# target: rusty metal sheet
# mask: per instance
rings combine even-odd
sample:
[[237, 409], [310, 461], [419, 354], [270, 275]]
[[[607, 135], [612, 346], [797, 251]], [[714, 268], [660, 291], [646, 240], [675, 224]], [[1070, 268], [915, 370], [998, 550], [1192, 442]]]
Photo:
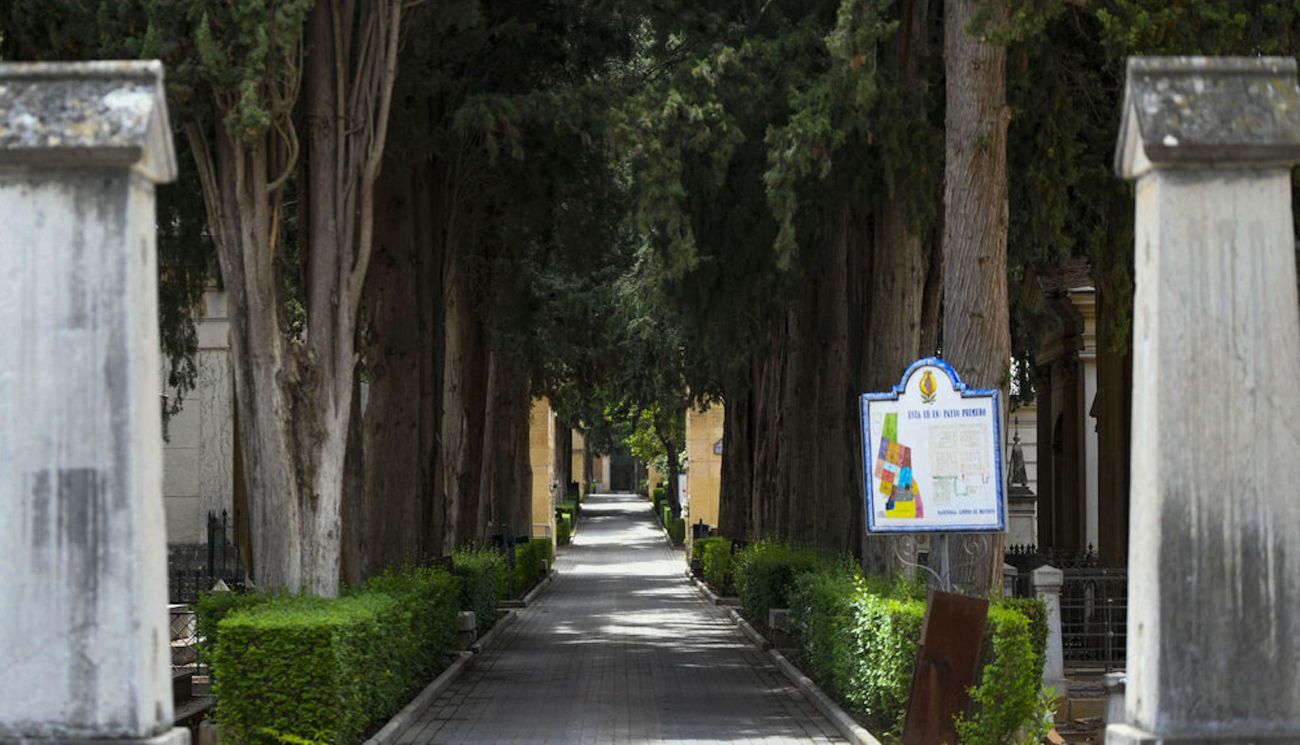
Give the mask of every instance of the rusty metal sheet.
[[982, 641], [987, 618], [988, 603], [986, 599], [932, 590], [928, 600], [902, 738], [903, 745], [956, 745], [957, 737], [953, 720], [956, 715], [967, 711], [970, 704], [968, 689], [975, 684], [980, 662]]

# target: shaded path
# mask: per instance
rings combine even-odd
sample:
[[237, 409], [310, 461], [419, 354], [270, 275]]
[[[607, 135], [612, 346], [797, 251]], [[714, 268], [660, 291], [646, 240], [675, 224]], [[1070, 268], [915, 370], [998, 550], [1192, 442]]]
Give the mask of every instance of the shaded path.
[[843, 742], [836, 731], [738, 631], [724, 612], [705, 602], [685, 578], [681, 555], [668, 547], [646, 501], [631, 495], [599, 495], [586, 499], [575, 544], [561, 551], [555, 581], [485, 653], [421, 715], [397, 735], [397, 743], [705, 743]]

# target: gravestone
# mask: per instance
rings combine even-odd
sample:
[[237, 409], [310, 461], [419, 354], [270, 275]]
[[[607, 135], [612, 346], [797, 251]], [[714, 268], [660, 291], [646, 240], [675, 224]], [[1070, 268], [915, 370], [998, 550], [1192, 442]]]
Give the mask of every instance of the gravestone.
[[161, 494], [161, 426], [154, 184], [171, 180], [176, 172], [159, 62], [96, 62], [69, 64], [0, 64], [0, 329], [0, 554], [6, 562], [0, 574], [0, 743], [188, 743], [188, 731], [173, 728], [164, 518]]
[[1123, 722], [1108, 726], [1107, 743], [1295, 743], [1300, 741], [1300, 468], [1300, 341], [1290, 169], [1300, 158], [1300, 92], [1293, 58], [1138, 58], [1130, 60], [1116, 167], [1121, 177], [1136, 181], [1134, 352], [1127, 679]]

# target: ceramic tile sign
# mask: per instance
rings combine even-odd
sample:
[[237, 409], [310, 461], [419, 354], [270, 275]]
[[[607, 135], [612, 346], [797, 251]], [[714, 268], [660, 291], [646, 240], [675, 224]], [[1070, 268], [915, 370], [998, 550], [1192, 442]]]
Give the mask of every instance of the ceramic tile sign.
[[890, 393], [865, 393], [861, 398], [866, 494], [867, 531], [874, 533], [905, 532], [1005, 532], [1006, 525], [999, 390], [969, 390], [946, 361], [932, 357], [913, 362]]

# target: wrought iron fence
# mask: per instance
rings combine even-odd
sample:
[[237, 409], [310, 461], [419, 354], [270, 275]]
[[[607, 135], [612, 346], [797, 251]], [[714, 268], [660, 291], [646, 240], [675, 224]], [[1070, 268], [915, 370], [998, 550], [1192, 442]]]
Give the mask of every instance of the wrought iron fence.
[[244, 591], [248, 578], [240, 553], [237, 534], [230, 516], [224, 509], [218, 516], [215, 512], [209, 512], [207, 518], [207, 543], [197, 555], [173, 558], [169, 567], [169, 602], [173, 604], [190, 604], [197, 600], [199, 593], [210, 591], [219, 579], [233, 591]]
[[1004, 561], [1018, 570], [1014, 583], [1014, 594], [1023, 597], [1033, 596], [1031, 572], [1038, 567], [1049, 564], [1061, 570], [1063, 575], [1060, 602], [1062, 645], [1066, 665], [1074, 668], [1121, 669], [1125, 666], [1127, 642], [1127, 570], [1123, 567], [1108, 566], [1091, 546], [1085, 551], [1068, 551], [1041, 550], [1032, 546], [1008, 546]]
[[175, 550], [169, 562], [170, 631], [173, 668], [199, 671], [202, 666], [198, 648], [193, 605], [201, 593], [210, 591], [220, 580], [232, 591], [241, 592], [248, 588], [248, 576], [240, 554], [237, 535], [230, 515], [224, 510], [219, 514], [209, 512], [207, 518], [207, 546], [190, 547], [190, 550]]

